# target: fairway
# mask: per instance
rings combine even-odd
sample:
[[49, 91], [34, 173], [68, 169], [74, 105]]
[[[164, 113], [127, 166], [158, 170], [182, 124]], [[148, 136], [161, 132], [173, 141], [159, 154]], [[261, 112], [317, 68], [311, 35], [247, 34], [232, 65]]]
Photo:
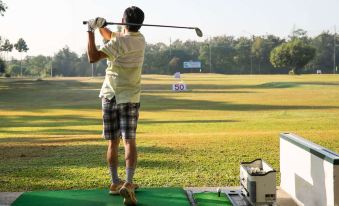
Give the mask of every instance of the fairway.
[[[171, 91], [172, 85], [175, 81], [172, 76], [158, 75], [143, 75], [142, 80], [143, 87], [140, 118], [137, 137], [139, 160], [135, 177], [135, 181], [144, 187], [223, 186], [232, 186], [239, 185], [239, 170], [240, 162], [263, 158], [279, 171], [279, 132], [289, 131], [300, 135], [334, 151], [339, 152], [339, 75], [245, 75], [183, 74], [183, 78], [188, 87], [188, 92], [176, 93]], [[27, 79], [0, 79], [0, 191], [17, 191], [102, 188], [108, 186], [109, 178], [105, 160], [107, 143], [101, 138], [101, 103], [98, 96], [103, 78], [55, 78], [38, 81]], [[120, 165], [124, 164], [124, 156], [120, 155]], [[120, 176], [125, 177], [122, 166], [119, 171]]]

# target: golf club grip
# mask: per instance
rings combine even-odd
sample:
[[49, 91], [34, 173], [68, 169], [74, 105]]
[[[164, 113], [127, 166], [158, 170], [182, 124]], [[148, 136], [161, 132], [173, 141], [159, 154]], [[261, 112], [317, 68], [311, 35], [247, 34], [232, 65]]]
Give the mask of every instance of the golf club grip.
[[[105, 26], [106, 25], [110, 25], [108, 24], [114, 25], [117, 23], [112, 23], [106, 22]], [[89, 24], [88, 23], [88, 21], [83, 21], [83, 25]]]

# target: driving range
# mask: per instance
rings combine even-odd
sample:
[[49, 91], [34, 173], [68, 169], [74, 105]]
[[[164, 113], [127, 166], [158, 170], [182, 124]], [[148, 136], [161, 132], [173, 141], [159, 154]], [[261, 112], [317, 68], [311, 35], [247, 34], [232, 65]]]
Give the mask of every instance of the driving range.
[[[211, 187], [239, 186], [239, 166], [241, 162], [262, 158], [279, 170], [279, 133], [286, 131], [296, 133], [336, 152], [339, 151], [338, 131], [339, 125], [339, 77], [331, 75], [304, 75], [300, 76], [270, 75], [228, 75], [206, 74], [182, 74], [189, 90], [182, 92], [172, 92], [172, 85], [175, 81], [174, 76], [158, 75], [143, 75], [142, 110], [138, 129], [139, 165], [135, 181], [147, 189], [158, 188]], [[101, 111], [97, 93], [103, 78], [54, 78], [41, 81], [30, 79], [3, 79], [0, 84], [1, 115], [0, 138], [1, 156], [0, 179], [2, 192], [29, 191], [78, 190], [105, 189], [109, 180], [104, 158], [106, 142], [101, 139]], [[54, 194], [44, 193], [40, 195], [56, 199], [58, 195], [68, 197], [66, 193], [59, 192]], [[182, 190], [172, 195], [182, 197]], [[18, 87], [22, 92], [19, 96], [16, 91]], [[120, 156], [120, 165], [125, 161]], [[277, 184], [281, 176], [277, 173]], [[121, 169], [119, 173], [123, 175], [125, 170]]]

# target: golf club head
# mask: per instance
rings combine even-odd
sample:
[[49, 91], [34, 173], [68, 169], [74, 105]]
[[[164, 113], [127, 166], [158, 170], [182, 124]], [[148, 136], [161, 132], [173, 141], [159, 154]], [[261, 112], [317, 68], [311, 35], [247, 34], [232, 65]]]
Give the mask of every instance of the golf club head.
[[202, 31], [198, 28], [195, 28], [195, 30], [196, 34], [200, 37], [204, 36], [203, 35]]

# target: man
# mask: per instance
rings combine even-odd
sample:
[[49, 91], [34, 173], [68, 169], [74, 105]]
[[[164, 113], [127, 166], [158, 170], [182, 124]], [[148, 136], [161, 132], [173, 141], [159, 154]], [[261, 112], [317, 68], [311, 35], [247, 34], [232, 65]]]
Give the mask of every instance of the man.
[[[103, 137], [108, 141], [107, 160], [111, 176], [110, 194], [119, 194], [123, 196], [125, 205], [136, 205], [137, 202], [134, 191], [138, 186], [132, 182], [137, 161], [136, 138], [136, 133], [140, 104], [141, 78], [141, 71], [144, 58], [145, 42], [143, 35], [139, 32], [140, 26], [125, 26], [121, 33], [112, 32], [104, 26], [107, 24], [105, 19], [98, 17], [88, 22], [89, 29], [88, 34], [88, 58], [91, 63], [104, 59], [108, 59], [108, 67], [106, 71], [106, 75], [99, 97], [102, 97], [103, 125]], [[134, 6], [126, 9], [123, 16], [122, 22], [127, 23], [142, 24], [144, 19], [144, 12], [139, 8]], [[122, 181], [118, 176], [118, 148], [121, 137], [123, 140], [125, 150], [126, 172], [126, 181]], [[109, 41], [102, 49], [97, 50], [95, 43], [94, 29], [98, 29], [104, 39]]]

